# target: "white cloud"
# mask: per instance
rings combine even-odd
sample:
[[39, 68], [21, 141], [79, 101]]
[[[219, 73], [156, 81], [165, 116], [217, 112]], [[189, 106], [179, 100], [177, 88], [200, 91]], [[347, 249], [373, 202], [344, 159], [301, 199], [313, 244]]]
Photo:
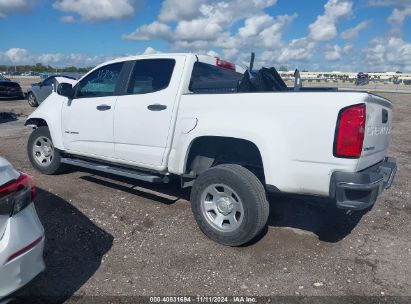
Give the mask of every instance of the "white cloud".
[[232, 49], [224, 49], [223, 52], [223, 58], [227, 60], [232, 60], [236, 57], [239, 52], [239, 50], [235, 48], [230, 48]]
[[287, 46], [282, 49], [280, 54], [277, 60], [277, 62], [281, 63], [285, 63], [294, 60], [303, 61], [307, 61], [311, 59], [313, 55], [314, 51], [316, 47], [316, 43], [312, 41], [308, 38], [302, 38], [298, 39], [293, 39]]
[[341, 47], [337, 45], [332, 45], [334, 46], [328, 46], [326, 51], [325, 54], [325, 59], [329, 61], [335, 61], [341, 59], [342, 55], [342, 51]]
[[84, 54], [77, 54], [47, 53], [38, 55], [30, 53], [28, 50], [20, 48], [13, 48], [0, 53], [0, 64], [17, 65], [22, 65], [27, 64], [32, 65], [37, 63], [41, 63], [46, 65], [59, 66], [57, 67], [66, 66], [77, 66], [81, 67], [86, 66], [93, 66], [108, 59], [100, 56], [88, 56]]
[[247, 1], [239, 0], [226, 1], [222, 0], [187, 0], [183, 1], [167, 0], [163, 4], [158, 19], [152, 23], [143, 25], [138, 28], [133, 32], [123, 36], [124, 39], [131, 40], [138, 40], [163, 39], [171, 42], [171, 49], [205, 49], [209, 47], [234, 48], [242, 44], [237, 37], [231, 34], [232, 26], [236, 21], [247, 20], [239, 35], [252, 36], [258, 34], [263, 30], [264, 26], [270, 26], [274, 24], [275, 20], [271, 17], [267, 15], [265, 16], [266, 22], [261, 23], [261, 20], [255, 20], [257, 16], [265, 15], [264, 9], [275, 4], [277, 0], [251, 0]]
[[206, 18], [200, 18], [202, 19], [197, 19], [189, 21], [180, 21], [176, 28], [175, 34], [180, 40], [189, 41], [195, 41], [200, 39], [203, 40], [214, 40], [218, 34], [222, 32], [222, 26], [218, 22], [214, 22]]
[[346, 40], [353, 40], [358, 38], [359, 32], [365, 29], [369, 26], [370, 22], [368, 21], [363, 21], [356, 26], [352, 28], [348, 29], [341, 34], [342, 38]]
[[127, 35], [123, 35], [123, 39], [127, 40], [131, 40], [146, 41], [153, 39], [163, 39], [168, 40], [172, 38], [172, 32], [171, 28], [167, 24], [161, 23], [155, 20], [152, 24], [143, 25], [135, 30], [135, 31]]
[[219, 53], [215, 52], [217, 51], [211, 50], [206, 53], [208, 56], [215, 57], [220, 57]]
[[353, 5], [352, 1], [342, 0], [330, 0], [324, 5], [325, 10], [324, 14], [318, 16], [315, 22], [309, 25], [310, 37], [312, 39], [315, 41], [328, 41], [334, 39], [338, 35], [337, 26], [340, 18], [350, 16], [352, 13], [352, 7]]
[[161, 53], [160, 51], [156, 50], [155, 49], [151, 47], [147, 47], [143, 53], [144, 55], [155, 54]]
[[411, 43], [406, 42], [402, 38], [394, 37], [379, 37], [372, 40], [370, 46], [363, 50], [364, 55], [364, 59], [369, 68], [373, 70], [379, 70], [383, 71], [392, 70], [411, 70]]
[[25, 10], [30, 7], [33, 3], [33, 1], [29, 0], [0, 0], [0, 18], [5, 17], [11, 13], [18, 11]]
[[282, 35], [283, 31], [287, 25], [291, 23], [298, 15], [288, 16], [290, 15], [281, 15], [276, 18], [271, 26], [264, 29], [260, 32], [258, 36], [256, 36], [256, 40], [254, 45], [271, 48], [280, 47], [282, 43]]
[[382, 6], [380, 7], [389, 6], [405, 6], [410, 4], [411, 2], [410, 0], [368, 0], [368, 5], [371, 6]]
[[35, 55], [31, 55], [31, 62], [28, 64], [33, 64], [38, 62], [45, 65], [49, 65], [57, 67], [71, 66], [84, 67], [88, 67], [97, 65], [102, 62], [112, 59], [113, 57], [94, 56], [90, 56], [85, 54], [73, 53], [66, 54], [60, 53], [44, 53], [46, 54]]
[[184, 0], [186, 1], [178, 0], [165, 0], [162, 5], [162, 7], [158, 19], [162, 22], [166, 22], [184, 20], [191, 20], [199, 15], [199, 9], [201, 5], [206, 3], [206, 0]]
[[90, 21], [98, 21], [110, 19], [120, 19], [132, 16], [135, 12], [134, 4], [135, 0], [58, 0], [53, 3], [53, 7], [66, 13], [72, 13], [77, 14], [82, 17], [83, 20]]
[[294, 61], [308, 62], [312, 57], [318, 44], [307, 37], [292, 40], [288, 43], [279, 48], [273, 51], [264, 50], [256, 61], [258, 67], [259, 66], [277, 64], [287, 64]]
[[68, 15], [66, 16], [64, 16], [60, 18], [60, 21], [64, 23], [75, 23], [78, 21], [73, 17], [75, 16]]
[[273, 17], [269, 15], [265, 14], [261, 15], [258, 15], [247, 18], [243, 27], [239, 28], [238, 33], [241, 38], [247, 38], [251, 36], [255, 36], [260, 33], [263, 29], [269, 26], [273, 23]]
[[32, 53], [28, 50], [21, 48], [14, 48], [4, 51], [0, 51], [0, 64], [11, 65], [22, 65], [26, 64], [33, 65], [37, 63], [41, 63], [45, 65], [50, 65], [54, 67], [65, 67], [69, 66], [84, 67], [88, 67], [95, 66], [99, 64], [116, 58], [145, 54], [156, 54], [161, 52], [151, 47], [147, 47], [143, 52], [135, 54], [125, 54], [118, 56], [110, 56], [90, 55], [79, 53], [48, 53], [38, 54]]
[[387, 7], [388, 6], [394, 6], [394, 8], [392, 12], [386, 21], [392, 25], [402, 25], [402, 24], [407, 17], [411, 16], [411, 1], [409, 0], [368, 0], [368, 5], [373, 6]]
[[387, 21], [391, 24], [402, 24], [406, 18], [406, 17], [411, 16], [411, 2], [408, 7], [400, 8], [394, 8], [391, 14], [388, 18]]
[[26, 49], [18, 48], [12, 48], [4, 52], [0, 52], [0, 60], [3, 61], [8, 62], [12, 64], [25, 64], [30, 62], [33, 58]]
[[337, 61], [341, 59], [344, 55], [349, 54], [353, 47], [351, 44], [349, 44], [343, 47], [338, 46], [340, 45], [334, 44], [336, 45], [327, 45], [325, 53], [325, 59], [328, 61]]

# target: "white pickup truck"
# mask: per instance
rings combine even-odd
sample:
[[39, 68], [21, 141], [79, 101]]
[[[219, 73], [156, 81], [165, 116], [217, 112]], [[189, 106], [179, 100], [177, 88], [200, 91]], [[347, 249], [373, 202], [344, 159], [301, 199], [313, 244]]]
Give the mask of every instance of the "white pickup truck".
[[[102, 64], [88, 73], [74, 85], [66, 83], [60, 84], [57, 93], [52, 93], [25, 122], [34, 129], [28, 141], [28, 155], [33, 167], [45, 174], [60, 173], [67, 164], [155, 183], [166, 183], [176, 177], [180, 178], [182, 187], [191, 187], [191, 203], [194, 216], [201, 230], [212, 239], [226, 245], [236, 246], [248, 242], [256, 236], [267, 223], [269, 212], [267, 192], [306, 194], [333, 198], [337, 207], [353, 210], [359, 210], [371, 207], [381, 192], [392, 184], [396, 170], [396, 160], [387, 157], [392, 116], [392, 104], [384, 98], [365, 92], [347, 92], [302, 88], [298, 92], [291, 89], [246, 92], [235, 87], [242, 80], [244, 70], [230, 63], [212, 57], [192, 54], [159, 54], [121, 58]], [[226, 86], [230, 82], [236, 85]]]

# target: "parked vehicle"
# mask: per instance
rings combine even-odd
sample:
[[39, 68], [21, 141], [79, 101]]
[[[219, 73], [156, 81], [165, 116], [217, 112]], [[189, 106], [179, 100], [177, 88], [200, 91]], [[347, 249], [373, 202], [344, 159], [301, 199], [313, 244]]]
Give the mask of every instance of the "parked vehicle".
[[0, 299], [10, 294], [25, 285], [46, 268], [43, 259], [44, 235], [44, 229], [38, 217], [33, 203], [36, 195], [36, 191], [34, 183], [31, 177], [14, 169], [8, 161], [0, 157]]
[[387, 99], [365, 92], [340, 92], [335, 88], [288, 88], [274, 69], [262, 69], [257, 73], [243, 70], [235, 65], [212, 57], [190, 54], [158, 54], [123, 58], [102, 64], [87, 74], [74, 86], [64, 83], [59, 85], [58, 94], [53, 94], [27, 119], [26, 124], [34, 128], [27, 145], [29, 159], [35, 168], [45, 174], [58, 174], [68, 164], [154, 183], [167, 183], [173, 178], [179, 178], [183, 187], [191, 187], [191, 203], [194, 216], [202, 231], [213, 240], [231, 246], [241, 245], [252, 239], [266, 226], [269, 210], [266, 192], [306, 194], [333, 198], [337, 207], [352, 210], [359, 210], [371, 207], [381, 192], [392, 184], [396, 170], [395, 160], [386, 157], [392, 118], [391, 103]]
[[[74, 77], [67, 76], [59, 76], [55, 75], [49, 77], [38, 83], [32, 84], [28, 90], [26, 95], [27, 95], [28, 104], [33, 107], [39, 106], [52, 92], [56, 90], [58, 84], [63, 81], [68, 82], [73, 84], [76, 82]], [[72, 82], [69, 80], [73, 80]]]
[[0, 75], [0, 98], [17, 98], [24, 97], [24, 95], [20, 86], [17, 82], [12, 81], [4, 76]]
[[359, 72], [357, 75], [356, 82], [354, 83], [358, 86], [359, 85], [365, 85], [369, 84], [369, 75], [362, 72]]

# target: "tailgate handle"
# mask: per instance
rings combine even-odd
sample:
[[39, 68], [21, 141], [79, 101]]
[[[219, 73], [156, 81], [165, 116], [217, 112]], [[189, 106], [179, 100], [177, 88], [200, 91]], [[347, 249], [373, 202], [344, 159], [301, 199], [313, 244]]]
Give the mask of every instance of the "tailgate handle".
[[388, 111], [386, 109], [382, 109], [382, 123], [384, 124], [388, 122]]

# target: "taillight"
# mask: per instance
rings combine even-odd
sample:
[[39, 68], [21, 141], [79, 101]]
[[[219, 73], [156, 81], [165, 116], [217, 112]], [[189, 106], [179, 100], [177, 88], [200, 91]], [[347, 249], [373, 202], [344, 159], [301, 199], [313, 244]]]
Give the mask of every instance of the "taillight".
[[42, 236], [38, 238], [33, 242], [25, 247], [14, 253], [10, 256], [9, 257], [6, 262], [7, 263], [13, 260], [22, 255], [33, 248], [43, 240], [43, 236]]
[[5, 215], [11, 216], [18, 213], [31, 203], [35, 198], [36, 194], [36, 190], [34, 182], [32, 178], [26, 174], [22, 173], [19, 178], [3, 186], [0, 190], [0, 214]]
[[365, 130], [366, 114], [366, 107], [364, 103], [343, 108], [340, 112], [338, 116], [335, 139], [334, 140], [334, 156], [344, 158], [359, 158], [361, 155], [363, 144]]
[[236, 67], [235, 64], [231, 63], [227, 61], [222, 60], [218, 58], [216, 58], [216, 65], [220, 67], [226, 68], [232, 70], [236, 71]]

